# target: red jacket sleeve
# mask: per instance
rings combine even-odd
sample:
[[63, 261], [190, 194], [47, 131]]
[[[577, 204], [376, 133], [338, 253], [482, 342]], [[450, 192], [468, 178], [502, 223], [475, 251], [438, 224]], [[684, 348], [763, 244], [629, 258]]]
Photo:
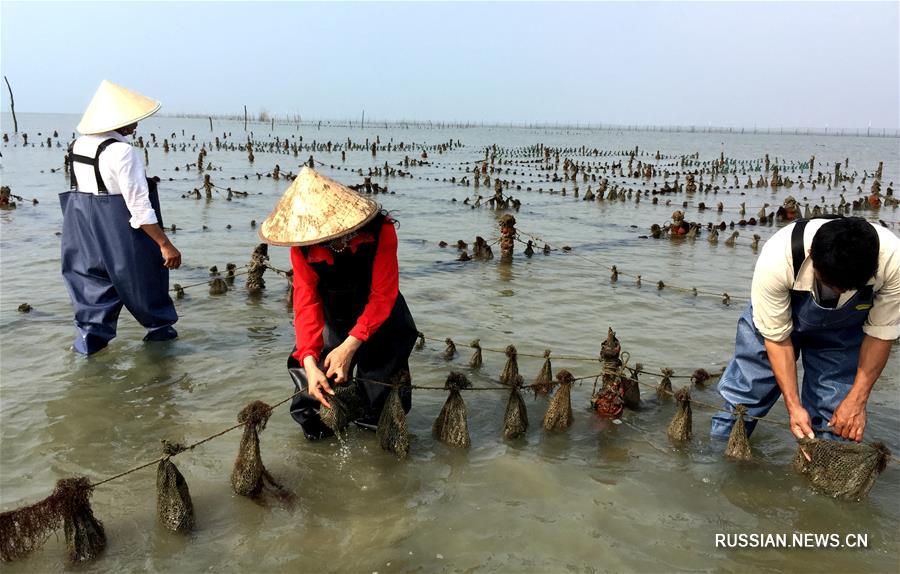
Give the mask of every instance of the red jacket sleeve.
[[352, 330], [348, 333], [362, 341], [368, 340], [387, 319], [392, 310], [399, 292], [399, 273], [397, 255], [398, 240], [393, 223], [388, 221], [382, 227], [374, 260], [370, 295], [367, 304]]
[[324, 317], [321, 299], [317, 291], [318, 276], [308, 263], [299, 247], [291, 247], [291, 259], [293, 271], [293, 296], [294, 326], [296, 341], [296, 352], [292, 355], [302, 364], [305, 357], [311, 356], [318, 362], [324, 345], [322, 333], [324, 328]]

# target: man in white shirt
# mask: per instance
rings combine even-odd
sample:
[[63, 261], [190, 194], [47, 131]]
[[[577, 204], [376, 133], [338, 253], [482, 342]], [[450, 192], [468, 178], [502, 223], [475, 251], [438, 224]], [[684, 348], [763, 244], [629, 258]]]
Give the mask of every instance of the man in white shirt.
[[62, 254], [62, 273], [75, 310], [75, 325], [78, 333], [73, 347], [78, 353], [89, 355], [103, 349], [116, 334], [118, 316], [123, 304], [148, 331], [144, 341], [173, 340], [178, 334], [172, 326], [178, 319], [174, 305], [168, 293], [168, 270], [178, 268], [181, 262], [181, 255], [164, 233], [155, 181], [147, 179], [143, 160], [126, 138], [134, 132], [138, 122], [156, 112], [160, 106], [158, 102], [104, 80], [99, 87], [78, 126], [78, 131], [84, 134], [73, 143], [69, 154], [70, 176], [73, 189], [60, 195], [63, 217]]
[[[797, 438], [814, 437], [862, 441], [866, 423], [866, 404], [872, 388], [886, 364], [894, 340], [900, 336], [900, 239], [888, 229], [868, 223], [863, 218], [821, 218], [794, 223], [777, 232], [763, 247], [756, 265], [751, 292], [751, 303], [738, 321], [735, 355], [719, 381], [718, 388], [731, 412], [738, 403], [746, 406], [750, 415], [763, 417], [782, 395], [789, 415], [791, 430]], [[712, 420], [711, 436], [726, 439], [736, 419], [728, 413], [717, 413]], [[802, 391], [798, 389], [796, 362], [799, 354], [804, 368]], [[749, 435], [755, 427], [756, 419], [744, 421]]]

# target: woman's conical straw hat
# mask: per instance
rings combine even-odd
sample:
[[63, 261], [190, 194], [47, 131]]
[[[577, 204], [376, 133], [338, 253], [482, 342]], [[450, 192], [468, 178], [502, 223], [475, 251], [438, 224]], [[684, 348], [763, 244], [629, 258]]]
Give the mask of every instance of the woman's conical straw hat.
[[77, 127], [78, 131], [83, 134], [96, 134], [114, 130], [137, 122], [150, 116], [160, 109], [162, 103], [103, 79]]
[[380, 205], [349, 188], [307, 167], [303, 167], [300, 173], [283, 195], [273, 211], [260, 226], [259, 235], [262, 240], [272, 245], [291, 246], [306, 246], [331, 240], [358, 229], [373, 219], [380, 209]]

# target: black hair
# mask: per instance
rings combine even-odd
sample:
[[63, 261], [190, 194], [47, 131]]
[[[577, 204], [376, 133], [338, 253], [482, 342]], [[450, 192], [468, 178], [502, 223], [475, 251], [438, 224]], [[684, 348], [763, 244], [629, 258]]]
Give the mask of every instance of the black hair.
[[814, 267], [823, 282], [830, 286], [846, 290], [862, 288], [876, 273], [878, 266], [879, 240], [875, 228], [863, 218], [855, 217], [834, 219], [821, 226], [813, 238], [810, 253]]

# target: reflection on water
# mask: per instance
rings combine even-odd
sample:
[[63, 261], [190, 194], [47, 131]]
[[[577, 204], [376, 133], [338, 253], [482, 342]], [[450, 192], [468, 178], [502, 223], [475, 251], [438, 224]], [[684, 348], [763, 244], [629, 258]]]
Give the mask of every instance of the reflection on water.
[[[178, 394], [191, 391], [191, 377], [186, 373], [172, 373], [171, 353], [160, 347], [172, 347], [169, 344], [147, 346], [128, 355], [102, 352], [90, 360], [70, 355], [70, 371], [59, 372], [55, 396], [45, 402], [45, 413], [48, 423], [43, 430], [46, 434], [45, 443], [61, 449], [53, 461], [69, 472], [87, 472], [99, 458], [109, 458], [109, 472], [116, 471], [123, 460], [151, 457], [159, 452], [159, 444], [148, 441], [144, 425], [178, 431], [183, 423], [178, 408]], [[182, 436], [165, 436], [171, 440], [184, 440]]]
[[[93, 503], [110, 536], [108, 552], [87, 570], [258, 571], [570, 571], [773, 570], [894, 571], [897, 563], [900, 475], [891, 464], [864, 503], [841, 503], [813, 494], [789, 466], [795, 448], [786, 430], [762, 424], [752, 438], [755, 460], [745, 465], [722, 460], [718, 446], [706, 440], [709, 412], [694, 408], [694, 442], [675, 449], [664, 434], [674, 406], [642, 389], [644, 405], [618, 425], [598, 420], [587, 411], [592, 379], [573, 388], [574, 425], [564, 434], [545, 434], [540, 427], [548, 399], [526, 397], [530, 426], [525, 438], [508, 442], [500, 436], [507, 392], [464, 393], [473, 448], [462, 452], [433, 441], [430, 428], [447, 394], [417, 390], [408, 422], [413, 437], [410, 460], [402, 464], [380, 450], [372, 434], [352, 427], [345, 441], [307, 442], [282, 406], [261, 435], [262, 459], [274, 476], [298, 494], [294, 508], [267, 499], [261, 504], [231, 495], [229, 480], [240, 432], [232, 433], [176, 458], [194, 499], [198, 529], [189, 537], [176, 536], [156, 526], [153, 468], [97, 488]], [[294, 391], [283, 367], [294, 338], [284, 278], [269, 272], [263, 297], [247, 297], [241, 276], [225, 296], [210, 297], [201, 285], [177, 302], [180, 339], [169, 344], [143, 344], [143, 329], [124, 312], [111, 347], [87, 361], [72, 354], [71, 308], [59, 274], [59, 211], [55, 195], [64, 187], [59, 150], [3, 147], [3, 184], [41, 204], [0, 213], [0, 377], [0, 500], [4, 509], [45, 496], [59, 477], [83, 474], [97, 480], [158, 456], [161, 439], [190, 442], [232, 426], [241, 407], [255, 399], [273, 403]], [[485, 348], [518, 347], [520, 372], [531, 382], [544, 361], [520, 353], [596, 356], [608, 326], [613, 326], [633, 362], [644, 362], [649, 383], [663, 365], [684, 376], [697, 367], [721, 368], [733, 350], [734, 328], [743, 306], [656, 288], [658, 280], [747, 295], [755, 256], [749, 247], [641, 239], [651, 224], [667, 221], [673, 208], [644, 202], [586, 202], [567, 196], [521, 191], [517, 228], [574, 251], [524, 259], [520, 244], [514, 262], [456, 262], [457, 250], [437, 243], [497, 236], [497, 215], [460, 203], [474, 189], [411, 178], [381, 181], [397, 194], [377, 197], [400, 221], [401, 288], [420, 328], [430, 338], [454, 337], [461, 355], [449, 364], [437, 355], [443, 346], [431, 342], [410, 359], [415, 382], [439, 387], [451, 368], [465, 371], [476, 386], [488, 386], [505, 364], [504, 355], [485, 352], [482, 372], [469, 372], [467, 342], [478, 337]], [[899, 181], [895, 141], [882, 139], [512, 130], [372, 130], [276, 126], [276, 136], [319, 141], [374, 138], [435, 143], [459, 137], [467, 147], [429, 158], [436, 164], [409, 170], [428, 179], [461, 175], [442, 166], [483, 157], [483, 144], [593, 146], [603, 149], [643, 149], [717, 157], [723, 145], [727, 155], [741, 159], [775, 156], [805, 161], [814, 150], [820, 163], [848, 157], [860, 172], [885, 160], [885, 180]], [[185, 285], [208, 280], [208, 266], [243, 265], [259, 240], [248, 222], [263, 219], [288, 183], [252, 175], [275, 167], [297, 170], [293, 158], [260, 150], [252, 167], [241, 153], [209, 151], [213, 181], [255, 194], [226, 203], [218, 194], [210, 203], [180, 198], [201, 180], [182, 166], [196, 160], [196, 151], [165, 153], [150, 147], [151, 172], [164, 177], [161, 191], [166, 220], [179, 226], [173, 238], [186, 263], [171, 279]], [[867, 551], [779, 550], [734, 551], [714, 548], [715, 532], [868, 532], [871, 546]], [[870, 401], [869, 435], [900, 451], [897, 348]], [[404, 153], [349, 152], [343, 165], [338, 154], [316, 153], [316, 159], [354, 169], [402, 162]], [[30, 560], [4, 568], [11, 572], [60, 570], [64, 553], [56, 538]], [[141, 134], [209, 133], [205, 121], [157, 118], [141, 123]], [[725, 205], [773, 203], [771, 191], [720, 192]], [[30, 116], [35, 131], [67, 130], [77, 117]], [[597, 373], [598, 364], [553, 359], [554, 372], [566, 367], [577, 377]], [[288, 249], [271, 248], [272, 265], [288, 268]], [[712, 387], [692, 391], [698, 402], [719, 403]], [[325, 173], [352, 184], [360, 177], [326, 166]], [[216, 131], [232, 131], [243, 142], [242, 126], [222, 123]], [[624, 273], [615, 284], [600, 262]], [[26, 300], [35, 308], [29, 315], [15, 312]], [[256, 137], [269, 139], [267, 127], [256, 126]], [[771, 417], [785, 420], [784, 407], [776, 406]], [[644, 275], [642, 289], [626, 273]], [[779, 229], [757, 228], [764, 239]]]

